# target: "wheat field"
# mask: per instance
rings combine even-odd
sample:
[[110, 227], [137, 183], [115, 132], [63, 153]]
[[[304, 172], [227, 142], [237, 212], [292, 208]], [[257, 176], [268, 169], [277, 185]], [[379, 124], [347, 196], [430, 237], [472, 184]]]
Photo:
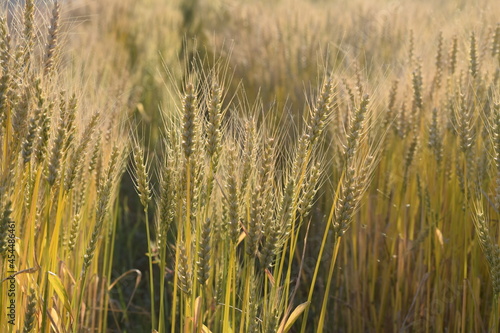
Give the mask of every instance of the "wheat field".
[[460, 1], [361, 0], [347, 1], [305, 0], [262, 1], [154, 0], [42, 0], [0, 1], [0, 332], [470, 332], [496, 332], [500, 330], [500, 4], [494, 0]]

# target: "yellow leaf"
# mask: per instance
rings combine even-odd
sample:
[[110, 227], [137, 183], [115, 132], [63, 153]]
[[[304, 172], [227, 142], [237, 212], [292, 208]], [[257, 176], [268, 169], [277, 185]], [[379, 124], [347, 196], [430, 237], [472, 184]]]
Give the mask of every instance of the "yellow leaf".
[[60, 320], [57, 312], [55, 308], [51, 308], [49, 312], [48, 310], [48, 317], [50, 320], [52, 325], [51, 328], [52, 328], [51, 331], [58, 333], [61, 331], [60, 322]]
[[202, 304], [201, 300], [201, 296], [198, 296], [195, 301], [195, 305], [194, 322], [194, 326], [195, 330], [199, 325], [201, 321], [202, 312], [201, 314], [202, 309], [201, 308]]
[[443, 236], [441, 231], [436, 227], [435, 230], [436, 235], [438, 239], [438, 240], [442, 247], [444, 246]]
[[289, 331], [295, 322], [309, 305], [311, 303], [308, 301], [298, 305], [290, 315], [287, 321], [284, 326], [284, 330], [283, 331], [284, 333]]
[[48, 274], [48, 280], [54, 289], [58, 296], [63, 302], [64, 306], [69, 313], [71, 313], [71, 306], [70, 304], [68, 295], [59, 277], [54, 273], [49, 271]]
[[204, 325], [202, 327], [202, 332], [205, 333], [212, 333], [210, 329]]

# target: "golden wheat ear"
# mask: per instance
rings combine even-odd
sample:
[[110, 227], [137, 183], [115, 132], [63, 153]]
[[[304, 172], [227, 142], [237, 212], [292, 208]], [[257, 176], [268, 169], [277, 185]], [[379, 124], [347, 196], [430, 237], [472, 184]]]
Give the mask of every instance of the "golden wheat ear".
[[53, 73], [53, 69], [56, 59], [57, 61], [56, 53], [58, 45], [59, 32], [60, 12], [60, 6], [58, 1], [55, 1], [54, 6], [52, 11], [52, 15], [48, 32], [47, 44], [46, 51], [44, 67], [44, 75], [49, 76]]

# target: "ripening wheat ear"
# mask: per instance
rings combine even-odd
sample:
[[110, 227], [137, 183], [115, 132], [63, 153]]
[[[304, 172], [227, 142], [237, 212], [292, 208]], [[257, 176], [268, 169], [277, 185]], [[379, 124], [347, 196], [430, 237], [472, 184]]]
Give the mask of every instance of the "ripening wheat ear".
[[81, 219], [82, 221], [81, 216], [79, 212], [75, 214], [75, 215], [72, 222], [69, 235], [68, 236], [67, 245], [68, 251], [68, 255], [70, 255], [74, 248], [76, 244], [77, 236], [78, 238], [78, 232], [80, 227]]
[[475, 204], [475, 208], [472, 213], [477, 236], [480, 244], [489, 266], [495, 297], [500, 296], [500, 247], [492, 241], [489, 228], [489, 221], [484, 211], [481, 200], [479, 198]]
[[312, 166], [309, 174], [304, 184], [303, 188], [303, 192], [298, 204], [298, 211], [300, 215], [304, 218], [308, 217], [312, 208], [316, 194], [318, 190], [318, 185], [321, 174], [321, 165], [318, 161], [318, 163]]
[[247, 121], [245, 125], [245, 138], [243, 154], [243, 167], [241, 173], [241, 185], [239, 190], [241, 197], [245, 197], [246, 190], [250, 179], [251, 173], [255, 166], [256, 151], [257, 147], [256, 141], [257, 139], [255, 126], [255, 122], [253, 121]]
[[443, 140], [440, 127], [438, 120], [438, 112], [437, 108], [433, 108], [432, 113], [432, 118], [431, 123], [429, 127], [429, 132], [428, 147], [433, 151], [436, 161], [438, 165], [438, 168], [441, 167], [441, 162], [443, 158]]
[[412, 113], [414, 129], [418, 129], [419, 112], [423, 109], [423, 85], [422, 68], [420, 58], [417, 64], [417, 66], [412, 73], [413, 100], [412, 101]]
[[114, 146], [109, 163], [107, 168], [105, 177], [99, 186], [96, 213], [96, 220], [84, 258], [81, 275], [82, 277], [82, 281], [84, 281], [89, 267], [93, 259], [95, 252], [108, 210], [116, 175], [118, 174], [121, 168], [121, 153], [118, 147]]
[[436, 55], [435, 61], [436, 71], [431, 85], [431, 89], [430, 93], [432, 98], [437, 90], [441, 87], [441, 83], [443, 72], [443, 40], [444, 42], [443, 34], [441, 31], [438, 36], [437, 54]]
[[192, 271], [191, 266], [188, 261], [186, 249], [184, 243], [180, 242], [178, 245], [177, 249], [179, 252], [179, 271], [178, 269], [179, 285], [180, 289], [187, 295], [191, 295], [192, 289]]
[[336, 203], [334, 212], [333, 227], [336, 237], [341, 237], [347, 229], [350, 223], [357, 204], [355, 196], [356, 189], [355, 180], [355, 168], [351, 166], [347, 168], [347, 169], [344, 175], [344, 178], [342, 183], [341, 194]]
[[30, 161], [33, 149], [34, 142], [39, 129], [38, 127], [42, 109], [36, 108], [29, 120], [28, 131], [25, 139], [22, 144], [22, 155], [24, 165]]
[[47, 134], [41, 131], [45, 131], [45, 128], [41, 126], [45, 120], [40, 121], [40, 119], [46, 116], [44, 107], [45, 99], [41, 86], [41, 79], [36, 79], [34, 83], [35, 87], [35, 97], [37, 101], [37, 105], [31, 116], [29, 120], [28, 132], [26, 137], [23, 143], [22, 151], [22, 155], [24, 164], [28, 163], [31, 159], [32, 154], [34, 146], [36, 142], [36, 138]]
[[214, 79], [212, 85], [210, 94], [210, 98], [207, 104], [209, 118], [206, 131], [207, 136], [206, 145], [206, 150], [211, 160], [211, 164], [214, 171], [214, 173], [217, 168], [221, 146], [221, 129], [220, 131], [222, 114], [221, 110], [222, 104], [222, 89], [219, 85]]
[[17, 152], [18, 148], [19, 148], [23, 138], [26, 136], [27, 130], [27, 120], [31, 106], [33, 96], [31, 88], [28, 84], [23, 84], [22, 91], [19, 102], [13, 110], [12, 120], [13, 138], [13, 151]]
[[78, 106], [78, 101], [76, 95], [73, 93], [68, 102], [66, 107], [61, 108], [63, 116], [63, 122], [66, 132], [66, 136], [64, 145], [64, 149], [67, 150], [72, 144], [74, 140], [76, 132], [76, 122], [75, 124], [77, 110]]
[[59, 1], [55, 1], [53, 10], [52, 11], [52, 16], [48, 33], [49, 32], [46, 52], [44, 70], [44, 75], [49, 76], [53, 71], [56, 53], [56, 49], [58, 44], [58, 37], [60, 10], [60, 6], [58, 2]]
[[139, 197], [144, 209], [148, 209], [147, 208], [151, 199], [151, 191], [149, 185], [149, 180], [147, 168], [147, 161], [144, 161], [144, 152], [136, 142], [133, 148], [134, 172], [135, 184]]
[[211, 221], [208, 217], [203, 224], [202, 227], [199, 243], [198, 260], [196, 264], [197, 266], [197, 278], [201, 286], [204, 286], [208, 279], [210, 274], [210, 266], [211, 244], [211, 232], [212, 228], [211, 225]]
[[32, 331], [33, 329], [36, 318], [35, 314], [36, 314], [37, 299], [35, 290], [31, 287], [30, 292], [28, 299], [28, 303], [25, 314], [23, 333], [28, 333]]
[[354, 156], [356, 152], [359, 145], [360, 139], [364, 129], [365, 117], [367, 112], [369, 101], [369, 95], [364, 95], [360, 105], [356, 110], [351, 119], [349, 125], [349, 129], [347, 135], [347, 143], [345, 147], [344, 153], [346, 164], [346, 166], [350, 164], [350, 161]]
[[[23, 48], [19, 50], [19, 54], [22, 58], [22, 69], [29, 69], [30, 62], [33, 51], [34, 45], [35, 34], [34, 29], [34, 11], [35, 9], [34, 0], [25, 0], [24, 20], [23, 43], [19, 46]], [[28, 71], [24, 72], [28, 74]]]
[[48, 169], [47, 180], [50, 186], [53, 186], [60, 175], [59, 171], [61, 158], [63, 153], [64, 147], [64, 143], [67, 133], [63, 123], [62, 114], [58, 125], [56, 136], [53, 143], [51, 151], [50, 160]]
[[497, 57], [498, 63], [499, 66], [500, 64], [500, 23], [497, 23], [497, 25], [493, 36], [492, 41], [491, 51], [492, 57]]
[[312, 117], [308, 126], [308, 136], [311, 143], [314, 144], [316, 143], [324, 128], [327, 120], [330, 115], [332, 106], [333, 85], [332, 78], [330, 77], [325, 80], [322, 89], [318, 97], [312, 113]]
[[261, 234], [261, 230], [262, 202], [262, 188], [260, 185], [256, 185], [252, 194], [251, 195], [251, 209], [248, 224], [246, 227], [246, 231], [247, 235], [245, 239], [246, 248], [246, 252], [248, 256], [252, 259], [254, 258], [257, 250], [259, 238]]
[[[12, 211], [12, 202], [10, 201], [2, 200], [2, 206], [0, 206], [1, 211], [0, 212], [0, 256], [6, 256], [7, 247], [8, 243], [7, 242], [9, 224], [12, 223], [11, 217]], [[4, 206], [3, 202], [6, 202]]]
[[193, 84], [189, 82], [186, 86], [185, 94], [183, 100], [183, 111], [184, 117], [183, 122], [182, 145], [184, 152], [185, 157], [188, 159], [192, 154], [195, 148], [196, 142], [195, 143], [198, 122], [197, 117], [197, 103], [196, 92]]
[[272, 213], [270, 209], [270, 201], [268, 197], [273, 187], [272, 182], [272, 175], [274, 159], [274, 138], [268, 138], [263, 144], [262, 150], [260, 154], [260, 163], [256, 177], [257, 177], [257, 183], [253, 188], [251, 195], [251, 206], [250, 215], [246, 231], [248, 236], [245, 238], [246, 246], [246, 252], [252, 260], [256, 255], [260, 239], [263, 233], [263, 227], [270, 221]]
[[75, 178], [77, 174], [81, 167], [81, 162], [87, 152], [87, 148], [90, 142], [93, 137], [93, 133], [98, 123], [99, 117], [99, 113], [95, 113], [91, 118], [89, 122], [86, 126], [84, 131], [84, 135], [81, 139], [78, 145], [74, 150], [69, 162], [64, 183], [64, 187], [66, 191], [70, 190], [74, 187], [75, 183]]
[[397, 93], [398, 92], [399, 80], [398, 81], [397, 79], [393, 81], [390, 92], [389, 93], [389, 100], [386, 115], [384, 119], [384, 127], [387, 126], [393, 122], [395, 118], [395, 109]]
[[467, 165], [470, 165], [472, 161], [468, 158], [474, 145], [473, 122], [473, 112], [471, 107], [466, 99], [464, 94], [460, 94], [460, 104], [456, 113], [458, 129], [457, 130], [459, 137], [459, 143], [460, 149], [464, 155], [467, 160]]
[[264, 239], [262, 249], [261, 249], [259, 258], [261, 267], [263, 270], [269, 268], [273, 263], [276, 252], [279, 248], [281, 229], [279, 223], [276, 219], [272, 219], [268, 220], [264, 220], [263, 235]]
[[414, 159], [417, 150], [418, 144], [418, 135], [415, 135], [412, 140], [408, 149], [405, 155], [404, 174], [403, 184], [403, 188], [406, 188], [407, 183], [408, 179], [408, 175], [409, 169]]
[[176, 179], [174, 173], [164, 164], [160, 177], [159, 197], [157, 200], [157, 212], [156, 221], [157, 245], [161, 248], [166, 246], [167, 242], [167, 232], [174, 219], [176, 211], [177, 203]]
[[415, 59], [414, 58], [414, 33], [413, 29], [410, 29], [409, 33], [409, 37], [408, 56], [408, 62], [410, 66], [412, 66]]
[[452, 39], [452, 44], [449, 53], [449, 62], [448, 60], [449, 66], [449, 70], [450, 74], [454, 74], [456, 70], [457, 64], [458, 43], [458, 39], [456, 35]]
[[7, 107], [11, 76], [10, 71], [10, 36], [7, 29], [7, 25], [4, 18], [0, 16], [0, 64], [2, 71], [2, 75], [0, 78], [0, 128], [5, 126], [4, 125], [7, 117], [8, 107]]
[[478, 77], [479, 69], [479, 61], [477, 51], [477, 44], [475, 34], [474, 32], [471, 33], [470, 42], [470, 51], [469, 55], [470, 57], [469, 62], [470, 60], [469, 67], [469, 71], [472, 77], [475, 79]]
[[50, 103], [49, 105], [44, 107], [38, 123], [38, 136], [34, 150], [36, 163], [40, 164], [42, 162], [46, 154], [50, 135], [51, 115], [54, 104]]
[[[256, 333], [260, 332], [259, 328], [261, 321], [257, 316], [258, 311], [259, 307], [258, 300], [258, 296], [254, 293], [250, 293], [249, 302], [249, 323], [247, 331], [249, 333]], [[254, 286], [258, 284], [252, 276], [251, 280], [250, 285]]]
[[149, 275], [149, 283], [151, 304], [152, 324], [152, 328], [156, 327], [156, 317], [154, 297], [153, 268], [153, 249], [152, 240], [149, 223], [149, 216], [148, 209], [151, 198], [151, 191], [149, 183], [148, 170], [148, 165], [147, 160], [144, 160], [144, 152], [136, 140], [133, 144], [133, 150], [132, 150], [134, 170], [134, 181], [136, 189], [143, 207], [145, 216], [146, 234], [148, 245], [148, 261], [150, 274]]

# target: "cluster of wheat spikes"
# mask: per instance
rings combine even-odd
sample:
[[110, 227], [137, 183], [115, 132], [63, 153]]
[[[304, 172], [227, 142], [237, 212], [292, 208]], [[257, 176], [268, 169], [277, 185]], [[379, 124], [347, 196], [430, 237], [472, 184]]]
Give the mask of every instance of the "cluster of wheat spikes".
[[[309, 299], [297, 307], [295, 296], [301, 279], [296, 256], [302, 256], [297, 246], [310, 220], [310, 212], [325, 174], [327, 159], [321, 152], [324, 132], [334, 114], [336, 103], [334, 88], [338, 83], [331, 76], [325, 79], [316, 99], [305, 116], [306, 124], [302, 130], [298, 130], [296, 144], [287, 143], [284, 133], [270, 129], [262, 122], [263, 106], [249, 107], [232, 99], [226, 102], [225, 79], [218, 76], [225, 71], [215, 70], [207, 72], [193, 72], [180, 94], [181, 106], [165, 114], [164, 138], [158, 171], [159, 185], [154, 197], [149, 180], [149, 167], [140, 144], [135, 144], [133, 151], [135, 184], [146, 215], [146, 228], [149, 241], [150, 267], [156, 262], [160, 268], [160, 290], [154, 290], [153, 275], [150, 275], [151, 299], [160, 292], [160, 307], [156, 316], [155, 301], [151, 302], [152, 326], [162, 332], [183, 330], [211, 332], [286, 332], [307, 308], [313, 296], [315, 277], [310, 285]], [[341, 153], [341, 172], [330, 216], [324, 220], [325, 227], [322, 248], [329, 246], [326, 238], [331, 229], [335, 235], [333, 241], [337, 249], [341, 238], [353, 219], [370, 179], [375, 163], [376, 145], [367, 141], [367, 121], [370, 117], [368, 95], [363, 95], [354, 106], [345, 135], [345, 146]], [[154, 237], [148, 224], [148, 207], [153, 197], [156, 206]], [[323, 323], [328, 300], [325, 295], [320, 330]], [[330, 267], [330, 281], [336, 259], [334, 255]]]
[[[350, 331], [376, 330], [455, 331], [497, 331], [499, 318], [498, 305], [499, 275], [498, 252], [498, 230], [496, 222], [498, 215], [498, 132], [500, 72], [498, 53], [498, 41], [500, 30], [498, 24], [480, 44], [474, 32], [467, 37], [462, 59], [459, 55], [457, 37], [452, 37], [447, 42], [441, 33], [437, 35], [437, 49], [434, 68], [424, 69], [421, 59], [409, 56], [408, 67], [413, 70], [404, 77], [394, 80], [387, 92], [388, 100], [380, 106], [380, 113], [385, 118], [379, 131], [387, 134], [366, 208], [358, 216], [361, 223], [352, 227], [352, 243], [347, 246], [339, 265], [345, 267], [344, 274], [349, 277], [359, 276], [364, 278], [336, 277], [335, 284], [344, 286], [349, 291], [344, 296], [347, 303], [359, 310], [359, 314], [350, 315], [338, 305], [341, 314], [334, 322], [348, 326]], [[409, 43], [409, 54], [414, 55], [415, 51]]]
[[[498, 213], [498, 96], [500, 76], [498, 52], [500, 28], [495, 27], [483, 43], [481, 57], [477, 37], [473, 32], [466, 38], [465, 59], [459, 59], [458, 38], [450, 38], [448, 55], [444, 35], [438, 34], [434, 69], [425, 68], [413, 43], [409, 43], [407, 71], [387, 84], [388, 101], [384, 101], [379, 90], [373, 99], [359, 71], [355, 69], [354, 82], [335, 74], [325, 79], [315, 102], [311, 104], [302, 129], [295, 133], [296, 140], [286, 142], [288, 136], [266, 123], [262, 107], [245, 109], [245, 104], [223, 99], [225, 85], [217, 73], [195, 72], [180, 93], [181, 105], [165, 113], [164, 147], [156, 173], [160, 180], [159, 190], [153, 195], [141, 147], [135, 146], [135, 175], [137, 188], [146, 212], [151, 198], [156, 202], [155, 235], [149, 230], [150, 268], [156, 262], [160, 267], [160, 304], [151, 303], [154, 330], [177, 330], [261, 332], [287, 331], [296, 320], [301, 321], [301, 331], [326, 331], [333, 323], [353, 332], [371, 330], [408, 330], [425, 331], [451, 329], [457, 331], [497, 330], [499, 318], [498, 308], [499, 271], [497, 231], [490, 223]], [[320, 241], [313, 250], [316, 259], [312, 267], [302, 267], [308, 237], [309, 215], [318, 188], [330, 196], [321, 200], [322, 217], [314, 216]], [[343, 301], [329, 306], [333, 287]], [[360, 204], [365, 192], [370, 195], [365, 205]], [[333, 143], [323, 141], [324, 132]], [[319, 288], [323, 297], [316, 297]]]
[[[68, 81], [63, 72], [70, 70], [59, 65], [59, 48], [60, 6], [57, 1], [52, 6], [47, 31], [37, 26], [38, 17], [46, 14], [30, 0], [24, 4], [22, 19], [15, 17], [7, 24], [5, 7], [0, 20], [0, 57], [1, 67], [0, 90], [0, 269], [0, 332], [66, 332], [87, 329], [105, 330], [107, 311], [100, 310], [107, 308], [113, 252], [114, 225], [117, 211], [113, 207], [119, 178], [123, 171], [124, 147], [123, 140], [119, 141], [119, 125], [108, 123], [107, 117], [97, 112], [84, 112], [89, 106], [79, 107], [79, 87]], [[11, 311], [10, 304], [15, 304], [15, 310]]]

